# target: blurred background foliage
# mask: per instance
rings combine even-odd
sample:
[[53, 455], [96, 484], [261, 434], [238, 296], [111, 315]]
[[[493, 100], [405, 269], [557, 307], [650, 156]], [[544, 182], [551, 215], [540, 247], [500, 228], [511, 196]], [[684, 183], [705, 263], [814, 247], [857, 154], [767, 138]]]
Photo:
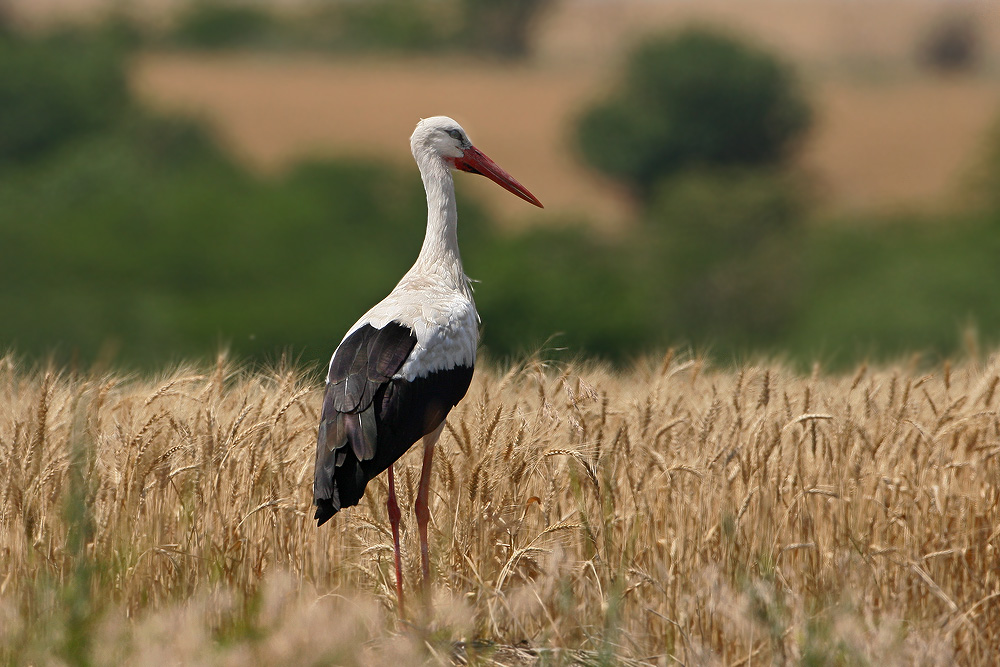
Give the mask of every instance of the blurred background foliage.
[[192, 0], [178, 16], [171, 30], [158, 35], [160, 41], [189, 48], [212, 49], [226, 48], [299, 50], [304, 49], [340, 51], [423, 52], [458, 51], [470, 49], [501, 59], [520, 59], [529, 53], [529, 30], [533, 20], [550, 4], [552, 0], [510, 0], [500, 3], [489, 0], [369, 0], [362, 2], [329, 2], [315, 3], [292, 13], [276, 11], [263, 4], [237, 4], [212, 0]]
[[724, 34], [692, 29], [671, 37], [647, 40], [630, 56], [620, 91], [586, 111], [578, 124], [579, 141], [583, 154], [594, 166], [634, 187], [646, 199], [660, 180], [681, 171], [704, 167], [767, 167], [781, 163], [810, 124], [810, 110], [790, 67], [763, 51]]
[[[915, 350], [943, 355], [956, 351], [968, 326], [990, 340], [1000, 328], [1000, 197], [1000, 133], [990, 139], [977, 182], [980, 207], [963, 213], [890, 220], [813, 221], [810, 183], [787, 164], [812, 116], [807, 94], [788, 64], [731, 36], [698, 30], [657, 37], [639, 46], [625, 65], [622, 87], [581, 112], [576, 137], [587, 161], [638, 192], [640, 222], [629, 232], [610, 238], [576, 225], [503, 232], [467, 194], [461, 194], [461, 235], [466, 268], [482, 285], [475, 294], [484, 322], [484, 347], [495, 358], [544, 350], [543, 355], [598, 356], [618, 363], [677, 344], [711, 349], [720, 358], [766, 353], [809, 364], [815, 357], [833, 366]], [[286, 352], [305, 361], [326, 360], [350, 323], [387, 292], [413, 261], [423, 234], [425, 203], [416, 170], [336, 159], [304, 163], [277, 178], [252, 174], [221, 149], [210, 132], [196, 121], [156, 115], [135, 100], [126, 84], [125, 66], [133, 48], [147, 38], [116, 19], [101, 27], [43, 34], [0, 33], [0, 346], [26, 354], [150, 367], [172, 360], [209, 355], [226, 346], [240, 356], [264, 361]], [[460, 26], [499, 9], [482, 1], [407, 3], [388, 1], [329, 5], [336, 20], [298, 22], [296, 36], [313, 29], [315, 39], [357, 39], [369, 48], [432, 48], [424, 40], [442, 30], [449, 49], [469, 48]], [[260, 8], [201, 2], [191, 4], [162, 41], [204, 48], [282, 43], [292, 29]], [[503, 59], [526, 54], [525, 27], [544, 2], [521, 2], [476, 41]], [[449, 6], [462, 9], [447, 21], [432, 20]]]

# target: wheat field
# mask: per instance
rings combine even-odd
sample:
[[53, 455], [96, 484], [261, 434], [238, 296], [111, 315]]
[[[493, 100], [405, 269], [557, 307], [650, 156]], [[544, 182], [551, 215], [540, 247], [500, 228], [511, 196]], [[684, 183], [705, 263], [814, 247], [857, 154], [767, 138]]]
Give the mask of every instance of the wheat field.
[[[251, 370], [220, 358], [213, 367], [181, 366], [153, 377], [24, 365], [12, 356], [0, 359], [0, 652], [7, 664], [440, 664], [521, 665], [988, 664], [1000, 651], [1000, 390], [1000, 356], [927, 368], [918, 363], [858, 368], [851, 374], [799, 373], [777, 362], [729, 369], [695, 358], [670, 354], [617, 371], [586, 363], [550, 366], [535, 361], [478, 371], [467, 398], [452, 412], [435, 456], [431, 510], [433, 612], [397, 619], [384, 474], [371, 483], [363, 501], [317, 531], [311, 518], [311, 481], [321, 388], [319, 374], [286, 364]], [[413, 595], [421, 575], [411, 506], [421, 459], [418, 446], [398, 463], [406, 590]]]

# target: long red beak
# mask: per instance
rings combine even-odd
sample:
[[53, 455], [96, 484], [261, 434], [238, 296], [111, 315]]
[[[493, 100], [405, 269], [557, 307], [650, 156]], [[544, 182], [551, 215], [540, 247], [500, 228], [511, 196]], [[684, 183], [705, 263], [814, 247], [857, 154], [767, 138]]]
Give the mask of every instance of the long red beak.
[[463, 157], [449, 159], [455, 168], [466, 172], [483, 175], [515, 195], [536, 206], [543, 208], [542, 203], [512, 176], [473, 145], [464, 151]]

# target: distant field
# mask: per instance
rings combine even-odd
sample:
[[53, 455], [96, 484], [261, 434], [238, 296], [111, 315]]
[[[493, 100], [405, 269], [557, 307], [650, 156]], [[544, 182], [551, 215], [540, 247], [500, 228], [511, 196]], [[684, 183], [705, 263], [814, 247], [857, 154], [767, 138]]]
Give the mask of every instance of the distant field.
[[879, 85], [834, 81], [816, 86], [817, 129], [803, 147], [801, 165], [816, 177], [825, 202], [831, 210], [848, 212], [919, 211], [960, 207], [971, 174], [983, 157], [985, 140], [994, 126], [1000, 127], [1000, 79], [936, 79], [926, 78]]
[[[607, 85], [602, 69], [561, 65], [514, 68], [449, 60], [332, 60], [313, 57], [212, 56], [153, 54], [138, 60], [133, 77], [140, 94], [158, 106], [201, 114], [214, 124], [231, 147], [258, 167], [274, 170], [306, 155], [345, 154], [389, 159], [409, 166], [408, 137], [418, 117], [445, 113], [466, 124], [476, 142], [538, 195], [552, 213], [613, 225], [629, 219], [631, 212], [625, 193], [582, 166], [576, 158], [572, 136], [575, 115]], [[955, 203], [956, 191], [978, 157], [985, 134], [1000, 117], [1000, 78], [937, 79], [908, 76], [880, 85], [836, 77], [808, 83], [817, 109], [817, 125], [803, 148], [801, 162], [817, 182], [827, 210], [840, 211], [943, 208]], [[485, 183], [474, 182], [470, 185], [506, 219], [529, 215], [541, 220], [541, 212], [526, 212], [519, 202]]]
[[[846, 375], [799, 375], [775, 363], [722, 371], [699, 359], [648, 359], [619, 374], [584, 366], [545, 368], [535, 363], [478, 372], [468, 397], [455, 409], [439, 446], [432, 481], [431, 551], [436, 613], [396, 624], [384, 478], [374, 480], [362, 502], [318, 531], [311, 520], [310, 492], [320, 388], [296, 368], [248, 372], [221, 361], [215, 368], [184, 368], [141, 379], [50, 368], [23, 370], [10, 357], [0, 361], [0, 658], [7, 664], [384, 664], [451, 664], [454, 655], [482, 664], [695, 665], [773, 664], [986, 665], [1000, 652], [1000, 574], [996, 567], [1000, 520], [1000, 356], [938, 369], [860, 367]], [[396, 465], [404, 516], [405, 578], [411, 593], [420, 573], [411, 504], [421, 457], [417, 450]]]

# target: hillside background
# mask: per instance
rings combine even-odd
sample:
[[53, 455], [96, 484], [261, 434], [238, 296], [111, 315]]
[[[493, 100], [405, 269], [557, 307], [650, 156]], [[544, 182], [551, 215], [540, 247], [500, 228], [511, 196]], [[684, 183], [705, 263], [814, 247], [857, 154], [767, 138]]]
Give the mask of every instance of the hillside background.
[[[1000, 25], [989, 2], [880, 1], [876, 2], [539, 2], [524, 30], [524, 43], [509, 53], [489, 40], [496, 16], [459, 26], [455, 2], [395, 3], [316, 3], [100, 2], [96, 0], [8, 0], [3, 7], [6, 49], [27, 64], [0, 71], [0, 85], [14, 100], [39, 99], [37, 110], [7, 115], [0, 159], [0, 345], [30, 356], [147, 366], [229, 347], [240, 357], [262, 360], [288, 354], [310, 362], [328, 357], [343, 331], [407, 269], [423, 236], [423, 200], [406, 142], [416, 118], [445, 112], [463, 123], [477, 144], [538, 195], [547, 208], [536, 212], [482, 179], [459, 178], [463, 252], [483, 316], [485, 350], [495, 358], [542, 350], [541, 355], [593, 355], [621, 363], [648, 351], [688, 345], [728, 358], [761, 353], [835, 365], [914, 352], [934, 358], [994, 342], [999, 324], [1000, 137]], [[811, 125], [784, 162], [755, 175], [706, 173], [702, 168], [673, 176], [649, 202], [584, 159], [576, 130], [587, 109], [618, 89], [635, 45], [652, 34], [677, 34], [693, 26], [711, 29], [765, 50], [792, 68], [811, 109]], [[101, 94], [70, 93], [65, 115], [42, 123], [76, 81]], [[28, 65], [49, 73], [51, 87], [24, 84]], [[684, 246], [684, 230], [702, 231], [707, 243]], [[351, 291], [329, 276], [357, 275]], [[45, 141], [18, 143], [36, 129]]]

